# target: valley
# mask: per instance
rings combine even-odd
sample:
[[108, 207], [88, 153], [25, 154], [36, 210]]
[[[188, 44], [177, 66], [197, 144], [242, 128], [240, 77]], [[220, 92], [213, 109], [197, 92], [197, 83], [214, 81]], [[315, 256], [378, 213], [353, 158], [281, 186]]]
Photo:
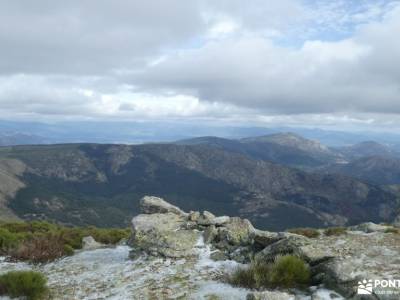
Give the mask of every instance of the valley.
[[[398, 194], [395, 189], [385, 187], [398, 183], [394, 165], [395, 157], [385, 157], [386, 167], [379, 172], [373, 168], [382, 168], [382, 164], [378, 163], [368, 168], [371, 174], [354, 166], [360, 160], [370, 160], [375, 158], [358, 158], [353, 161], [339, 151], [295, 135], [287, 133], [237, 140], [208, 137], [163, 144], [124, 145], [100, 144], [70, 144], [0, 147], [0, 168], [4, 183], [0, 188], [3, 214], [26, 220], [53, 220], [68, 225], [93, 225], [107, 227], [126, 226], [137, 211], [139, 199], [148, 194], [164, 197], [187, 211], [207, 209], [216, 214], [237, 215], [248, 218], [258, 227], [264, 229], [279, 230], [297, 227], [316, 227], [350, 225], [366, 221], [381, 222], [391, 222], [399, 212]], [[370, 180], [374, 173], [380, 180]], [[395, 170], [386, 172], [392, 165]]]

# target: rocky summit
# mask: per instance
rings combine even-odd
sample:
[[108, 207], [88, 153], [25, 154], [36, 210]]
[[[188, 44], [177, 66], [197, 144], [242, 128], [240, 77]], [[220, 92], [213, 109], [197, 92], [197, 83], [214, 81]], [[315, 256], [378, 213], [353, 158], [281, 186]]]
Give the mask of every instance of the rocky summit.
[[[11, 261], [4, 257], [0, 259], [0, 274], [13, 270], [34, 270], [43, 273], [48, 279], [48, 286], [54, 299], [112, 299], [116, 300], [129, 299], [141, 299], [240, 300], [277, 300], [379, 299], [390, 300], [400, 298], [400, 290], [395, 288], [374, 288], [372, 295], [357, 295], [359, 281], [363, 284], [364, 280], [398, 280], [400, 265], [400, 231], [392, 225], [367, 223], [345, 228], [312, 229], [300, 229], [289, 232], [274, 232], [259, 230], [253, 227], [250, 221], [239, 217], [217, 216], [207, 211], [196, 211], [186, 212], [160, 198], [146, 196], [141, 199], [140, 204], [141, 213], [132, 219], [132, 234], [127, 243], [112, 247], [97, 243], [91, 236], [84, 237], [82, 250], [75, 251], [74, 255], [43, 264], [33, 264]], [[285, 255], [291, 255], [299, 258], [306, 263], [311, 275], [310, 283], [300, 289], [292, 288], [248, 288], [232, 286], [228, 278], [238, 269], [246, 269], [248, 264], [256, 262], [272, 262]]]
[[[343, 297], [347, 299], [358, 299], [357, 290], [358, 282], [366, 279], [370, 280], [379, 279], [392, 279], [399, 275], [400, 263], [399, 257], [400, 251], [400, 235], [392, 225], [383, 225], [371, 223], [365, 223], [347, 228], [324, 230], [314, 230], [318, 234], [312, 238], [290, 232], [270, 232], [255, 229], [248, 220], [235, 217], [222, 216], [216, 217], [208, 211], [183, 213], [180, 209], [169, 204], [162, 199], [154, 197], [144, 197], [141, 201], [141, 206], [143, 213], [133, 218], [132, 223], [133, 234], [129, 244], [133, 247], [132, 257], [136, 258], [143, 254], [166, 259], [179, 259], [197, 256], [196, 247], [200, 241], [210, 248], [210, 259], [216, 261], [233, 261], [240, 264], [247, 264], [251, 261], [274, 261], [277, 257], [285, 255], [294, 255], [304, 260], [309, 265], [311, 273], [311, 287], [305, 292], [286, 290], [273, 296], [271, 291], [249, 293], [248, 299], [292, 299], [309, 295], [313, 299], [322, 299], [312, 295], [314, 291], [324, 288], [331, 290], [327, 297]], [[375, 299], [398, 299], [400, 295], [400, 290], [393, 290], [387, 295], [377, 294]]]

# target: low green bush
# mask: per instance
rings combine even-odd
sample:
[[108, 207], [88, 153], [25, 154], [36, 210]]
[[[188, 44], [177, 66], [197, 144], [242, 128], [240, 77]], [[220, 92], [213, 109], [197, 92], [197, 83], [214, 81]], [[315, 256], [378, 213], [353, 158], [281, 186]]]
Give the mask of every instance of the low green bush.
[[240, 267], [235, 270], [229, 277], [228, 279], [229, 283], [235, 286], [247, 288], [253, 289], [251, 288], [256, 288], [256, 283], [254, 273], [255, 275], [255, 271], [253, 266], [251, 266], [247, 268], [242, 268]]
[[46, 284], [47, 282], [46, 278], [40, 273], [32, 271], [14, 271], [6, 273], [0, 276], [0, 295], [7, 295], [13, 298], [20, 297], [25, 297], [29, 300], [36, 300], [43, 299], [48, 291]]
[[74, 250], [70, 245], [66, 244], [64, 246], [64, 254], [68, 256], [72, 256], [74, 254]]
[[271, 269], [271, 277], [270, 281], [272, 286], [290, 288], [307, 285], [310, 280], [310, 271], [308, 265], [304, 261], [299, 258], [294, 256], [286, 255], [277, 258]]
[[324, 230], [324, 234], [327, 236], [335, 236], [342, 235], [347, 233], [347, 229], [344, 227], [331, 227]]
[[8, 251], [15, 248], [16, 247], [20, 244], [24, 237], [22, 234], [10, 232], [9, 230], [2, 228], [0, 228], [0, 253], [3, 254], [7, 254]]
[[302, 235], [309, 238], [316, 238], [320, 236], [320, 232], [318, 230], [311, 228], [296, 228], [288, 230], [288, 232], [300, 235]]
[[90, 235], [98, 242], [106, 244], [115, 244], [124, 239], [129, 237], [131, 233], [130, 229], [119, 229], [113, 228], [109, 229], [97, 228], [89, 227], [86, 235]]
[[228, 281], [233, 285], [251, 289], [256, 288], [279, 288], [277, 287], [292, 288], [296, 287], [299, 288], [307, 286], [310, 280], [310, 273], [308, 265], [304, 261], [297, 257], [289, 255], [278, 257], [273, 263], [254, 261], [246, 268], [239, 268], [236, 270], [229, 276]]

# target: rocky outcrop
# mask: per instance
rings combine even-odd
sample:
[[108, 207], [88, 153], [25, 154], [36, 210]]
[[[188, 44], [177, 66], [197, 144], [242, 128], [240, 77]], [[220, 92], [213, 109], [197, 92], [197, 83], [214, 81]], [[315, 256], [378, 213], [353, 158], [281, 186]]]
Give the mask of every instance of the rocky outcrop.
[[[204, 241], [211, 249], [210, 258], [216, 260], [234, 260], [241, 263], [248, 263], [252, 260], [270, 262], [280, 256], [290, 254], [301, 258], [310, 266], [312, 284], [316, 286], [323, 285], [343, 295], [348, 299], [355, 297], [357, 284], [361, 277], [370, 278], [388, 278], [397, 272], [397, 258], [400, 254], [400, 235], [390, 231], [391, 226], [371, 223], [366, 223], [351, 227], [347, 232], [340, 235], [322, 235], [316, 238], [310, 238], [287, 232], [269, 232], [255, 229], [248, 220], [235, 217], [218, 217], [207, 211], [186, 213], [159, 198], [146, 197], [141, 201], [143, 214], [134, 217], [132, 221], [133, 233], [130, 243], [134, 249], [133, 256], [144, 252], [153, 256], [159, 256], [173, 258], [192, 257], [196, 256], [199, 243]], [[271, 299], [267, 297], [277, 296], [270, 292], [257, 292], [249, 294], [248, 299]], [[284, 294], [278, 294], [284, 298], [288, 295]], [[319, 299], [317, 294], [313, 299]]]
[[132, 229], [133, 233], [129, 243], [135, 248], [132, 254], [133, 258], [136, 254], [143, 252], [151, 255], [176, 258], [180, 257], [195, 256], [195, 245], [201, 237], [207, 243], [211, 244], [214, 250], [218, 250], [220, 257], [234, 259], [241, 262], [247, 262], [250, 260], [255, 236], [255, 230], [251, 223], [246, 219], [224, 216], [217, 217], [207, 211], [186, 213], [160, 198], [146, 196], [140, 201], [142, 214], [138, 215], [132, 219]]

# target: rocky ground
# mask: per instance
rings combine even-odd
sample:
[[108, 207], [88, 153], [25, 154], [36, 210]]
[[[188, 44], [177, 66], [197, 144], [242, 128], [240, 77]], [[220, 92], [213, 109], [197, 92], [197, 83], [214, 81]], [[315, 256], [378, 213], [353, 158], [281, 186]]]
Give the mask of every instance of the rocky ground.
[[[361, 298], [355, 294], [358, 281], [364, 279], [400, 279], [400, 234], [387, 232], [394, 227], [369, 223], [350, 228], [344, 234], [329, 236], [322, 234], [316, 238], [309, 238], [285, 232], [279, 233], [255, 230], [249, 221], [238, 218], [216, 217], [207, 212], [196, 212], [186, 213], [162, 200], [154, 197], [145, 197], [141, 204], [142, 214], [133, 219], [133, 234], [129, 244], [111, 248], [100, 248], [94, 247], [90, 250], [83, 250], [70, 257], [64, 258], [48, 264], [38, 265], [7, 262], [4, 258], [0, 262], [0, 273], [18, 269], [34, 269], [43, 273], [49, 278], [49, 286], [54, 299], [207, 299], [211, 300], [224, 299], [308, 299], [312, 300], [333, 299], [400, 299], [400, 294], [376, 295]], [[297, 255], [309, 263], [313, 275], [312, 286], [305, 291], [293, 290], [255, 291], [233, 287], [225, 282], [226, 275], [238, 267], [242, 267], [252, 259], [268, 260], [275, 256], [287, 253]]]
[[[232, 261], [226, 261], [216, 262], [210, 259], [210, 248], [202, 244], [201, 239], [196, 247], [199, 257], [195, 259], [174, 259], [149, 257], [143, 256], [133, 261], [129, 257], [130, 246], [119, 246], [115, 248], [106, 248], [79, 252], [73, 256], [59, 260], [55, 262], [39, 266], [35, 266], [23, 263], [8, 263], [3, 260], [0, 264], [0, 273], [12, 270], [18, 270], [33, 269], [44, 273], [49, 279], [49, 286], [54, 299], [138, 299], [181, 299], [238, 300], [245, 299], [251, 291], [245, 289], [232, 287], [220, 281], [224, 274], [233, 270], [238, 264]], [[312, 299], [303, 294], [293, 295], [282, 292], [272, 291], [264, 294], [271, 299]], [[314, 299], [332, 299], [329, 291], [322, 289], [314, 290]]]

